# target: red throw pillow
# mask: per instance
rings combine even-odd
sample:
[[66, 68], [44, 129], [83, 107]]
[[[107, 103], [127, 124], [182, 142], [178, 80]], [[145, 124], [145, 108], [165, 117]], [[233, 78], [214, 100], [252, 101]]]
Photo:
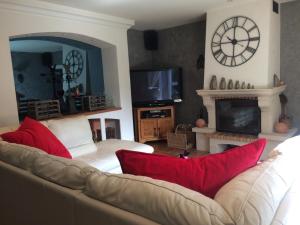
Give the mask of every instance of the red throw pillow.
[[116, 153], [121, 165], [123, 173], [145, 176], [178, 184], [201, 193], [211, 198], [213, 198], [220, 188], [234, 177], [251, 167], [256, 165], [263, 151], [266, 144], [266, 139], [260, 139], [255, 142], [226, 151], [222, 153], [214, 154], [196, 158], [183, 159], [169, 156], [165, 156], [154, 154], [141, 153], [132, 151], [122, 150], [117, 151]]
[[20, 127], [15, 131], [2, 134], [1, 136], [3, 140], [11, 143], [21, 144], [37, 148], [43, 150], [49, 154], [71, 159], [72, 158], [69, 152], [66, 148], [56, 137], [52, 132], [41, 123], [28, 117], [26, 117]]

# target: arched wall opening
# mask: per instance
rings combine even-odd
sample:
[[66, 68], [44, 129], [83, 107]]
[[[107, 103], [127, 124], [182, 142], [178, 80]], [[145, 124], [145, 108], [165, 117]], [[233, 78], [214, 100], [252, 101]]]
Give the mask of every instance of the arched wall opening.
[[[53, 88], [54, 84], [50, 84], [52, 79], [46, 79], [39, 76], [39, 74], [50, 78], [48, 66], [62, 71], [62, 86], [64, 99], [65, 100], [70, 88], [74, 91], [75, 87], [80, 87], [80, 95], [94, 95], [93, 91], [106, 97], [106, 105], [116, 107], [120, 107], [120, 98], [118, 72], [116, 67], [117, 63], [116, 48], [115, 46], [106, 42], [93, 38], [82, 35], [67, 33], [36, 33], [10, 37], [15, 83], [19, 111], [19, 118], [25, 117], [20, 114], [20, 102], [19, 95], [26, 99], [34, 98], [40, 100], [58, 99], [57, 95], [55, 96]], [[66, 79], [66, 71], [63, 65], [70, 51], [74, 51], [74, 49], [81, 54], [82, 63], [79, 77], [68, 83]], [[43, 57], [44, 52], [50, 53], [50, 60], [51, 65], [41, 67], [44, 60], [36, 60], [37, 56]], [[19, 75], [26, 81], [21, 83], [16, 79]], [[20, 72], [19, 65], [28, 66]], [[96, 52], [92, 50], [99, 50], [100, 55], [90, 54]], [[61, 53], [58, 57], [53, 57], [56, 55], [52, 52]], [[78, 69], [77, 64], [69, 70]], [[41, 68], [47, 72], [40, 74]], [[64, 114], [63, 106], [61, 103], [61, 110]], [[101, 76], [98, 80], [93, 76]], [[99, 71], [92, 71], [93, 67]], [[28, 70], [32, 73], [29, 73], [23, 72]], [[30, 84], [31, 80], [36, 85]], [[23, 65], [25, 63], [28, 65]], [[35, 66], [38, 68], [33, 68]]]
[[93, 45], [102, 49], [102, 58], [105, 89], [105, 95], [110, 98], [114, 105], [122, 108], [115, 112], [99, 114], [90, 116], [96, 118], [105, 119], [103, 118], [119, 119], [121, 128], [121, 139], [134, 140], [133, 129], [129, 67], [127, 37], [127, 31], [134, 23], [130, 20], [98, 14], [91, 12], [58, 5], [34, 0], [21, 2], [17, 1], [10, 1], [0, 2], [0, 24], [1, 28], [0, 39], [0, 57], [2, 60], [2, 65], [0, 68], [0, 127], [15, 125], [19, 123], [11, 57], [10, 48], [10, 39], [15, 38], [41, 36], [50, 36], [66, 38], [83, 42]]

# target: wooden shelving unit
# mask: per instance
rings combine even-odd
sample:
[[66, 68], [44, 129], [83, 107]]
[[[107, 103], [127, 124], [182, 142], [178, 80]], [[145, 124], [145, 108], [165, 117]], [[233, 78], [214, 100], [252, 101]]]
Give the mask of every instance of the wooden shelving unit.
[[[174, 111], [174, 106], [165, 106], [163, 107], [154, 107], [134, 108], [134, 112], [135, 132], [136, 141], [143, 143], [148, 141], [165, 140], [167, 139], [167, 133], [173, 131], [174, 127], [174, 120], [175, 116]], [[154, 117], [155, 114], [160, 116]]]

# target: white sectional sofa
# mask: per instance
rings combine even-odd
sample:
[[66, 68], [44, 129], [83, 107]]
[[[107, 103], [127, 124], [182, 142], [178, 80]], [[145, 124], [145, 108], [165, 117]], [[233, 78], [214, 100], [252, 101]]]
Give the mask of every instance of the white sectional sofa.
[[298, 212], [300, 201], [300, 178], [298, 174], [300, 168], [299, 157], [300, 136], [288, 140], [277, 147], [265, 161], [239, 175], [222, 187], [213, 199], [191, 190], [171, 183], [144, 177], [121, 174], [106, 173], [76, 159], [67, 159], [49, 155], [41, 151], [26, 146], [7, 143], [0, 140], [0, 219], [1, 225], [19, 225], [23, 224], [38, 225], [107, 225], [140, 224], [153, 225], [157, 224], [170, 225], [299, 225], [300, 216]]
[[[76, 117], [62, 119], [54, 119], [45, 121], [41, 121], [64, 145], [69, 151], [72, 157], [77, 160], [85, 162], [90, 165], [100, 170], [105, 172], [116, 173], [122, 173], [121, 168], [118, 160], [115, 154], [116, 151], [120, 149], [126, 149], [134, 151], [149, 153], [153, 153], [154, 150], [152, 146], [131, 141], [122, 140], [116, 139], [110, 139], [102, 141], [96, 144], [93, 141], [91, 129], [88, 120], [85, 116], [80, 116]], [[17, 128], [15, 127], [0, 128], [0, 134], [7, 131], [12, 131]]]

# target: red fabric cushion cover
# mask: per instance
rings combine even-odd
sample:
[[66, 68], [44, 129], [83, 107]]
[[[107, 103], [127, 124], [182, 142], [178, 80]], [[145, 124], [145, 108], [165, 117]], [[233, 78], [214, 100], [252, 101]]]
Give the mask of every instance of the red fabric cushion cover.
[[123, 173], [150, 177], [156, 179], [163, 180], [178, 184], [201, 193], [211, 198], [213, 198], [220, 188], [234, 177], [251, 167], [255, 166], [261, 155], [266, 144], [266, 139], [260, 139], [255, 142], [220, 153], [216, 154], [212, 154], [205, 156], [196, 158], [182, 159], [174, 157], [154, 154], [141, 153], [132, 151], [122, 150], [117, 151], [116, 153], [121, 165]]
[[28, 117], [26, 117], [20, 127], [15, 131], [2, 134], [1, 136], [3, 140], [11, 143], [21, 144], [37, 148], [43, 150], [49, 154], [67, 158], [72, 158], [69, 152], [65, 147], [56, 137], [52, 132], [41, 123]]

